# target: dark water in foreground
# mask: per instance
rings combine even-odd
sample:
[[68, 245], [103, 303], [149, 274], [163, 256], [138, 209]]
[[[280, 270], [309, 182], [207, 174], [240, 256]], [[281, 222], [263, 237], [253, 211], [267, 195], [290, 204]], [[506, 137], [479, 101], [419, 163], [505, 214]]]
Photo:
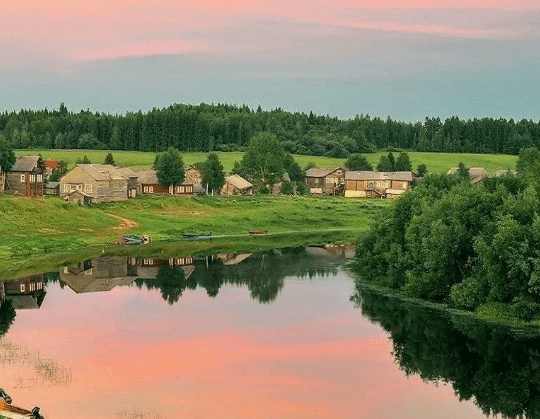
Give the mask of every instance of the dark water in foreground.
[[[511, 417], [540, 417], [540, 338], [450, 316], [363, 289], [356, 290], [352, 278], [340, 268], [349, 250], [340, 247], [292, 249], [256, 254], [167, 259], [103, 258], [62, 269], [59, 273], [29, 276], [5, 285], [7, 297], [0, 310], [0, 330], [8, 330], [0, 341], [0, 385], [12, 395], [15, 404], [28, 407], [38, 403], [48, 419], [184, 418], [480, 418], [492, 412]], [[16, 306], [15, 318], [10, 307]]]

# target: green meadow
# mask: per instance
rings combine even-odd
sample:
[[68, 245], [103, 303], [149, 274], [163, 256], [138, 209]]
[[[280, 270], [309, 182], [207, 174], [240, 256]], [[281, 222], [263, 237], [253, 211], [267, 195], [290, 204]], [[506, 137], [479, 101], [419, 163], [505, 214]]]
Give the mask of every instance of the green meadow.
[[[419, 164], [426, 164], [429, 172], [434, 173], [446, 172], [450, 167], [457, 167], [460, 161], [468, 167], [484, 167], [490, 175], [499, 169], [514, 169], [517, 161], [517, 156], [509, 155], [478, 154], [442, 153], [408, 152], [415, 170]], [[156, 154], [152, 152], [117, 151], [91, 150], [16, 150], [16, 155], [33, 155], [40, 154], [46, 159], [58, 159], [66, 161], [69, 167], [73, 167], [78, 159], [82, 159], [85, 154], [93, 163], [103, 163], [106, 155], [111, 151], [117, 164], [134, 168], [151, 168]], [[328, 167], [343, 166], [345, 159], [316, 156], [293, 155], [302, 168], [312, 162], [318, 167]], [[241, 160], [243, 152], [222, 152], [217, 153], [227, 173], [231, 170], [235, 161]], [[188, 166], [205, 160], [207, 153], [199, 152], [182, 152], [184, 163]], [[385, 152], [365, 154], [370, 163], [376, 165], [381, 155], [388, 154]]]
[[[256, 196], [250, 197], [199, 197], [195, 198], [164, 196], [138, 197], [129, 201], [97, 204], [89, 207], [68, 203], [57, 197], [38, 198], [30, 199], [5, 195], [0, 197], [0, 218], [4, 221], [0, 226], [0, 279], [22, 269], [53, 267], [57, 264], [74, 257], [81, 259], [99, 254], [119, 254], [129, 250], [112, 244], [125, 233], [148, 234], [154, 239], [155, 243], [137, 248], [136, 252], [178, 253], [191, 254], [202, 250], [268, 248], [307, 244], [315, 242], [338, 242], [353, 241], [369, 228], [372, 222], [391, 201], [383, 200], [351, 199], [341, 197]], [[213, 233], [212, 242], [190, 241], [183, 240], [183, 233]], [[250, 237], [248, 232], [255, 229], [269, 230], [269, 236]]]

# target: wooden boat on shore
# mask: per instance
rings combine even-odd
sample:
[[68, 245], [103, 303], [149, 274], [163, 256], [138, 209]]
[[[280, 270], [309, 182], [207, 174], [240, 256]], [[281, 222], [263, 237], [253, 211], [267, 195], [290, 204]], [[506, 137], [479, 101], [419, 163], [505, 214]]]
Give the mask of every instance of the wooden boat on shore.
[[12, 401], [11, 397], [2, 389], [0, 389], [0, 419], [43, 419], [45, 418], [41, 415], [40, 408], [36, 406], [31, 411], [14, 406], [11, 405]]
[[268, 230], [251, 230], [250, 232], [249, 230], [249, 235], [254, 236], [263, 236], [268, 235]]

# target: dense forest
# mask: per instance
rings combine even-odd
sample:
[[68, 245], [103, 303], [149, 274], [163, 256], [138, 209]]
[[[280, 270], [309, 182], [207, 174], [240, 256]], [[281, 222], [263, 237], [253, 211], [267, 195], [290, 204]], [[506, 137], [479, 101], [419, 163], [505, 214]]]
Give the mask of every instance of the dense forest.
[[540, 146], [540, 123], [529, 120], [498, 119], [488, 118], [464, 120], [454, 116], [443, 121], [438, 117], [428, 117], [422, 122], [406, 122], [380, 118], [362, 114], [350, 119], [340, 119], [336, 117], [285, 111], [281, 109], [267, 110], [224, 104], [203, 104], [197, 105], [177, 104], [161, 109], [154, 109], [148, 112], [129, 112], [122, 115], [87, 111], [71, 112], [62, 103], [58, 110], [24, 110], [0, 113], [0, 134], [7, 138], [14, 148], [79, 149], [103, 149], [145, 151], [162, 151], [170, 147], [183, 151], [228, 151], [243, 150], [255, 133], [266, 132], [275, 134], [289, 153], [346, 157], [350, 153], [392, 149], [423, 151], [517, 154], [523, 147]]
[[491, 310], [490, 315], [516, 317], [527, 321], [540, 318], [540, 219], [539, 214], [540, 178], [540, 151], [535, 148], [523, 150], [518, 161], [518, 174], [486, 179], [480, 185], [472, 185], [467, 174], [443, 175], [428, 175], [411, 193], [405, 194], [375, 223], [369, 233], [361, 239], [357, 251], [355, 269], [364, 280], [399, 290], [411, 296], [438, 302], [443, 302], [459, 308], [474, 310]]

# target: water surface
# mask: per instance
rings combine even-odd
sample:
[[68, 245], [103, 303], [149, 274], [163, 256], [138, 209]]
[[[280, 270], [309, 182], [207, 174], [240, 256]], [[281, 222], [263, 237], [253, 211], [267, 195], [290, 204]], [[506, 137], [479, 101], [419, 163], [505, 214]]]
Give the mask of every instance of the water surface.
[[[362, 289], [356, 290], [352, 278], [341, 267], [350, 250], [340, 247], [313, 247], [254, 254], [181, 257], [169, 259], [103, 258], [64, 268], [60, 272], [23, 278], [6, 285], [7, 300], [2, 306], [2, 327], [8, 330], [0, 342], [0, 386], [8, 390], [18, 406], [39, 404], [48, 419], [170, 418], [481, 418], [490, 412], [537, 417], [540, 358], [538, 339], [495, 328], [466, 324]], [[11, 304], [17, 307], [13, 320], [6, 315]]]

